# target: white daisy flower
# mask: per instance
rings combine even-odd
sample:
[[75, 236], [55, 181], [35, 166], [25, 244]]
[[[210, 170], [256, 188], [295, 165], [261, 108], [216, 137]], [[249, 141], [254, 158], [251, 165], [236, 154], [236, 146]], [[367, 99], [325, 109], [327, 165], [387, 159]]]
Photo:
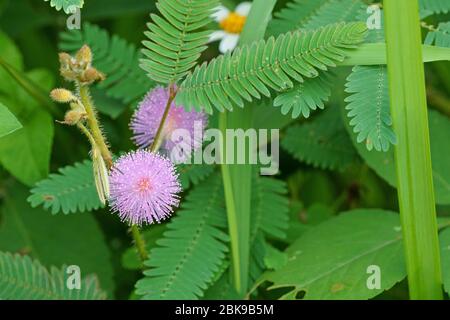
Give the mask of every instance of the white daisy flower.
[[237, 6], [233, 12], [223, 6], [219, 6], [212, 16], [214, 20], [218, 22], [222, 30], [216, 31], [211, 34], [210, 38], [210, 42], [216, 41], [220, 40], [219, 51], [222, 53], [226, 53], [227, 51], [231, 51], [237, 46], [239, 39], [240, 34], [242, 31], [248, 15], [250, 11], [252, 3], [250, 2], [242, 2]]

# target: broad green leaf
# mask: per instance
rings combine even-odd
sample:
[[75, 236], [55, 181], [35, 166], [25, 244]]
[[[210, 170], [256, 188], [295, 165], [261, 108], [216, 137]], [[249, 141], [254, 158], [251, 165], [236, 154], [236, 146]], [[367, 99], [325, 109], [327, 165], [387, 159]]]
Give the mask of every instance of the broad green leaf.
[[[51, 116], [32, 98], [21, 88], [17, 84], [14, 88], [14, 95], [8, 96], [0, 95], [0, 101], [7, 105], [23, 126], [22, 129], [0, 139], [0, 163], [14, 176], [20, 181], [29, 186], [48, 176], [50, 156], [54, 132], [54, 122]], [[47, 90], [50, 90], [53, 81], [51, 76], [47, 71], [41, 70], [36, 70], [26, 74], [31, 80]]]
[[[436, 203], [443, 205], [450, 204], [450, 153], [442, 150], [450, 150], [450, 141], [448, 138], [450, 135], [450, 120], [438, 112], [433, 110], [428, 111], [431, 146], [434, 186]], [[353, 143], [359, 154], [374, 171], [391, 185], [395, 187], [397, 182], [395, 172], [394, 150], [392, 149], [387, 152], [368, 151], [366, 147], [356, 142], [356, 138], [348, 125], [346, 130], [351, 134]]]
[[[7, 35], [0, 31], [0, 51], [1, 53], [0, 57], [0, 61], [3, 61], [16, 68], [16, 69], [23, 70], [23, 65], [22, 56], [19, 50], [11, 39]], [[10, 93], [14, 90], [15, 84], [9, 75], [0, 65], [0, 93]]]
[[5, 200], [0, 208], [0, 250], [15, 253], [27, 254], [37, 259], [45, 266], [78, 265], [81, 270], [82, 277], [88, 274], [95, 274], [100, 278], [101, 287], [111, 293], [114, 287], [113, 282], [113, 271], [110, 253], [103, 237], [101, 229], [91, 214], [85, 214], [65, 216], [54, 216], [39, 208], [34, 209], [25, 201], [29, 191], [24, 187], [16, 183], [7, 188]]
[[10, 134], [19, 129], [23, 127], [22, 126], [15, 116], [9, 111], [7, 107], [0, 103], [0, 138], [9, 134]]
[[[274, 283], [268, 289], [293, 287], [292, 291], [286, 294], [281, 298], [294, 298], [298, 292], [305, 292], [304, 299], [369, 299], [390, 288], [406, 276], [402, 247], [402, 238], [399, 217], [396, 213], [375, 209], [359, 209], [342, 214], [311, 229], [302, 236], [287, 249], [288, 261], [286, 265], [274, 271], [265, 273], [259, 282], [268, 281]], [[376, 266], [380, 268], [381, 274], [381, 289], [369, 289], [367, 285], [368, 279], [372, 274], [368, 272], [370, 266]]]

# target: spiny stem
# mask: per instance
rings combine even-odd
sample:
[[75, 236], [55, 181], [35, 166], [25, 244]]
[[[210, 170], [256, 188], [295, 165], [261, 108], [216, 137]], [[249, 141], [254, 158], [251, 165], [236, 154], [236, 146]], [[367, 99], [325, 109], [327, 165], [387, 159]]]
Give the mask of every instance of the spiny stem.
[[147, 253], [145, 242], [139, 229], [137, 225], [132, 225], [130, 228], [138, 254], [142, 263], [146, 261], [148, 258], [148, 251]]
[[91, 100], [89, 91], [89, 87], [85, 85], [80, 85], [79, 93], [80, 97], [87, 114], [87, 121], [92, 135], [103, 157], [109, 170], [113, 164], [112, 157], [111, 153], [106, 143], [105, 139], [101, 130], [99, 124], [94, 107]]
[[[82, 124], [78, 126], [88, 138], [94, 144], [99, 148], [102, 156], [109, 170], [113, 165], [112, 156], [107, 144], [104, 136], [99, 126], [99, 124], [94, 107], [91, 101], [88, 86], [80, 85], [79, 90], [80, 97], [87, 114], [87, 121], [89, 125], [90, 131]], [[135, 225], [131, 225], [131, 231], [135, 245], [141, 260], [143, 263], [148, 257], [145, 242], [141, 234], [139, 228]]]
[[96, 142], [93, 137], [89, 130], [81, 123], [78, 123], [77, 126], [81, 131], [88, 139], [91, 144], [92, 148], [94, 148], [96, 144]]
[[165, 123], [170, 110], [171, 105], [175, 98], [177, 93], [174, 87], [174, 85], [170, 85], [169, 88], [169, 98], [166, 104], [164, 112], [162, 118], [155, 136], [154, 140], [149, 149], [151, 152], [155, 152], [159, 149], [160, 145], [161, 135], [162, 134]]

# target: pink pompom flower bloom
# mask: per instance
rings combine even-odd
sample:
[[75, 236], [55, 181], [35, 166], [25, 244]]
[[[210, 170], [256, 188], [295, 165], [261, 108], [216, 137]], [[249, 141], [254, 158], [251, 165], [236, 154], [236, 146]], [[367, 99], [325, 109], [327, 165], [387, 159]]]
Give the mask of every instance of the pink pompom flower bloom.
[[110, 174], [110, 205], [113, 211], [117, 212], [122, 220], [128, 222], [133, 225], [151, 224], [156, 222], [159, 223], [170, 216], [173, 211], [173, 207], [179, 206], [179, 198], [178, 193], [182, 191], [175, 168], [171, 161], [157, 154], [141, 150], [124, 155], [115, 162]]
[[[182, 153], [182, 155], [177, 155], [177, 160], [181, 162], [191, 155], [192, 152], [201, 147], [203, 132], [207, 124], [207, 116], [204, 112], [187, 111], [181, 106], [177, 106], [173, 103], [166, 119], [160, 139], [162, 152], [167, 155], [173, 160], [173, 155], [175, 152]], [[145, 148], [149, 146], [153, 143], [166, 107], [167, 102], [169, 98], [169, 90], [162, 87], [157, 87], [148, 93], [138, 107], [129, 126], [134, 133], [133, 140], [140, 148]], [[177, 134], [173, 134], [177, 130]]]

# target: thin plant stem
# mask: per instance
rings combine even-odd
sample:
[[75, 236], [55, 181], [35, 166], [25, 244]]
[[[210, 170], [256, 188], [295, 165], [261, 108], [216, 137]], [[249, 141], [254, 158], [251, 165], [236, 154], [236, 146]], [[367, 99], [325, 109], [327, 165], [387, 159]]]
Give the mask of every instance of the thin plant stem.
[[430, 103], [431, 107], [450, 117], [450, 100], [443, 94], [442, 93], [431, 86], [427, 86], [427, 96], [428, 100]]
[[418, 0], [386, 0], [384, 4], [385, 12], [385, 29], [387, 44], [387, 59], [391, 108], [394, 129], [398, 139], [398, 143], [395, 149], [395, 156], [399, 202], [410, 297], [412, 299], [430, 299], [437, 300], [443, 298], [439, 243], [436, 216], [431, 158], [424, 69], [422, 51]]
[[93, 149], [96, 145], [96, 142], [89, 130], [86, 127], [86, 126], [81, 123], [78, 123], [77, 126], [81, 131], [88, 139]]
[[107, 145], [103, 134], [100, 128], [95, 109], [90, 97], [89, 88], [87, 85], [79, 85], [79, 92], [81, 101], [86, 111], [87, 115], [87, 120], [89, 127], [91, 133], [104, 159], [106, 164], [109, 169], [111, 168], [113, 164], [112, 157], [111, 153]]
[[130, 228], [134, 241], [135, 246], [139, 255], [140, 259], [142, 263], [148, 259], [148, 253], [146, 247], [146, 245], [138, 226], [133, 224]]
[[176, 91], [173, 85], [169, 85], [169, 98], [166, 104], [164, 112], [162, 118], [155, 136], [154, 140], [149, 149], [152, 152], [156, 152], [159, 148], [161, 144], [162, 137], [161, 137], [166, 120], [170, 110], [170, 108], [176, 96]]
[[[90, 131], [82, 124], [78, 125], [82, 132], [86, 135], [93, 145], [96, 145], [99, 149], [109, 170], [113, 166], [112, 156], [100, 127], [98, 119], [97, 120], [95, 108], [90, 98], [89, 90], [88, 86], [81, 85], [79, 92], [82, 103], [86, 111], [87, 117], [87, 121], [89, 125]], [[130, 226], [131, 232], [137, 251], [142, 262], [148, 259], [148, 251], [147, 253], [145, 242], [137, 225]]]

